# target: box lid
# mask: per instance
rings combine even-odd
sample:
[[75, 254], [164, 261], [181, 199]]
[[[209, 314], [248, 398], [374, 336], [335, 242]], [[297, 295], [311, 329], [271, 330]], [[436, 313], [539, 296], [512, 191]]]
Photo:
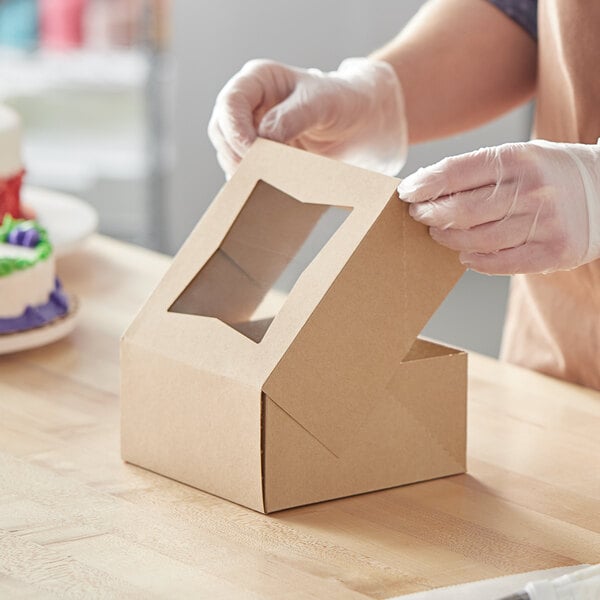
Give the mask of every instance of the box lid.
[[[339, 452], [376, 397], [376, 382], [391, 377], [395, 366], [408, 352], [414, 340], [463, 271], [456, 254], [432, 241], [425, 227], [409, 217], [406, 205], [398, 200], [396, 190], [399, 180], [258, 138], [231, 180], [227, 182], [176, 256], [173, 264], [126, 334], [137, 343], [151, 345], [170, 358], [267, 393], [270, 398]], [[230, 323], [247, 318], [327, 206], [352, 208], [348, 216], [304, 272], [258, 342]], [[244, 216], [244, 208], [254, 192], [259, 199], [261, 220]], [[253, 254], [252, 247], [261, 247], [271, 256], [259, 277], [254, 275], [260, 254]], [[289, 240], [281, 261], [268, 241], [272, 235], [278, 243]], [[336, 415], [347, 413], [353, 427], [345, 427]], [[306, 212], [293, 209], [294, 203], [314, 207]], [[216, 300], [202, 301], [211, 290], [216, 290]], [[227, 237], [232, 230], [242, 232], [234, 240]], [[328, 410], [330, 418], [323, 418], [322, 410]], [[287, 208], [280, 214], [279, 205]]]

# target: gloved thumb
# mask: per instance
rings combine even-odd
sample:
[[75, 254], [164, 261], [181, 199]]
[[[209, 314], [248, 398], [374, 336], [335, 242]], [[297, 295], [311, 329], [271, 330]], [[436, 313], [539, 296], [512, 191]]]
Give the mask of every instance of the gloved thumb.
[[306, 98], [306, 90], [297, 88], [286, 99], [269, 110], [264, 116], [259, 124], [258, 131], [259, 136], [283, 143], [287, 143], [319, 123], [322, 118], [320, 103], [316, 99]]

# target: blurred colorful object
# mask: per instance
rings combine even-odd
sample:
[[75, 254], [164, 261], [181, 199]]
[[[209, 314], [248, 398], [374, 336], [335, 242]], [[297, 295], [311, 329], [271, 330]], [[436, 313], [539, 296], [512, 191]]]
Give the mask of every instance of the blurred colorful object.
[[138, 42], [142, 4], [141, 0], [88, 0], [84, 21], [85, 43], [88, 47], [100, 49], [130, 47]]
[[50, 50], [66, 51], [83, 47], [98, 50], [127, 48], [138, 45], [150, 45], [157, 48], [163, 48], [167, 39], [169, 0], [0, 0], [0, 46], [15, 48], [21, 50], [32, 50], [39, 47]]
[[80, 47], [83, 42], [83, 13], [85, 6], [85, 0], [39, 0], [41, 45], [45, 48], [56, 50], [66, 50]]
[[38, 32], [38, 23], [37, 0], [0, 0], [0, 45], [11, 47], [24, 50], [30, 50], [35, 48], [37, 44]]

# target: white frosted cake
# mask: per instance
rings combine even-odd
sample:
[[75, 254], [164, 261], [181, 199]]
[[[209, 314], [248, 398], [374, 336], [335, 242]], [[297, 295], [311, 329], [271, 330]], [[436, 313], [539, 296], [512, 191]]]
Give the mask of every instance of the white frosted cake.
[[[5, 243], [0, 243], [0, 273], [5, 270], [0, 276], [0, 313], [3, 317], [20, 315], [31, 304], [36, 305], [45, 303], [54, 287], [54, 260], [52, 256], [45, 258], [40, 258], [36, 248], [31, 248]], [[20, 270], [16, 268], [17, 262], [32, 265]], [[8, 267], [11, 262], [16, 266], [13, 270]]]
[[21, 155], [21, 123], [18, 114], [4, 105], [0, 105], [0, 219], [7, 213], [16, 218], [22, 217], [23, 215], [20, 203], [20, 190], [24, 172]]
[[44, 229], [33, 221], [14, 220], [10, 215], [6, 215], [0, 227], [0, 335], [19, 333], [47, 325], [66, 315], [69, 310], [69, 301], [55, 275], [55, 265], [51, 247]]
[[23, 169], [21, 153], [21, 124], [20, 119], [17, 113], [8, 107], [0, 104], [0, 179], [8, 179], [20, 173]]
[[21, 219], [20, 193], [21, 181], [24, 174], [20, 151], [21, 127], [18, 115], [10, 109], [0, 105], [0, 336], [23, 332], [47, 325], [68, 314], [69, 308], [68, 300], [55, 276], [55, 266], [52, 248], [46, 232], [36, 221]]

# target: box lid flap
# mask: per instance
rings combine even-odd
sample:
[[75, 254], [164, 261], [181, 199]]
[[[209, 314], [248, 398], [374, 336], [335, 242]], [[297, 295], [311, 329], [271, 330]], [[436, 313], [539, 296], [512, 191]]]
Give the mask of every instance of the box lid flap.
[[[175, 257], [170, 268], [125, 335], [136, 339], [136, 343], [157, 348], [165, 355], [203, 370], [236, 380], [259, 389], [302, 329], [394, 193], [398, 180], [263, 139], [257, 139], [233, 177], [226, 183]], [[316, 257], [302, 273], [284, 302], [277, 302], [278, 313], [264, 322], [240, 323], [261, 304], [269, 304], [264, 295], [324, 212], [329, 206], [351, 208], [351, 212]], [[256, 265], [261, 263], [261, 272], [256, 276]], [[254, 331], [262, 328], [258, 342]]]
[[386, 385], [413, 344], [416, 337], [464, 271], [456, 253], [434, 242], [429, 235], [427, 228], [411, 218], [405, 205], [394, 194], [383, 209], [264, 385], [263, 391], [334, 453], [341, 456], [348, 444], [353, 444], [356, 433], [384, 394]]

